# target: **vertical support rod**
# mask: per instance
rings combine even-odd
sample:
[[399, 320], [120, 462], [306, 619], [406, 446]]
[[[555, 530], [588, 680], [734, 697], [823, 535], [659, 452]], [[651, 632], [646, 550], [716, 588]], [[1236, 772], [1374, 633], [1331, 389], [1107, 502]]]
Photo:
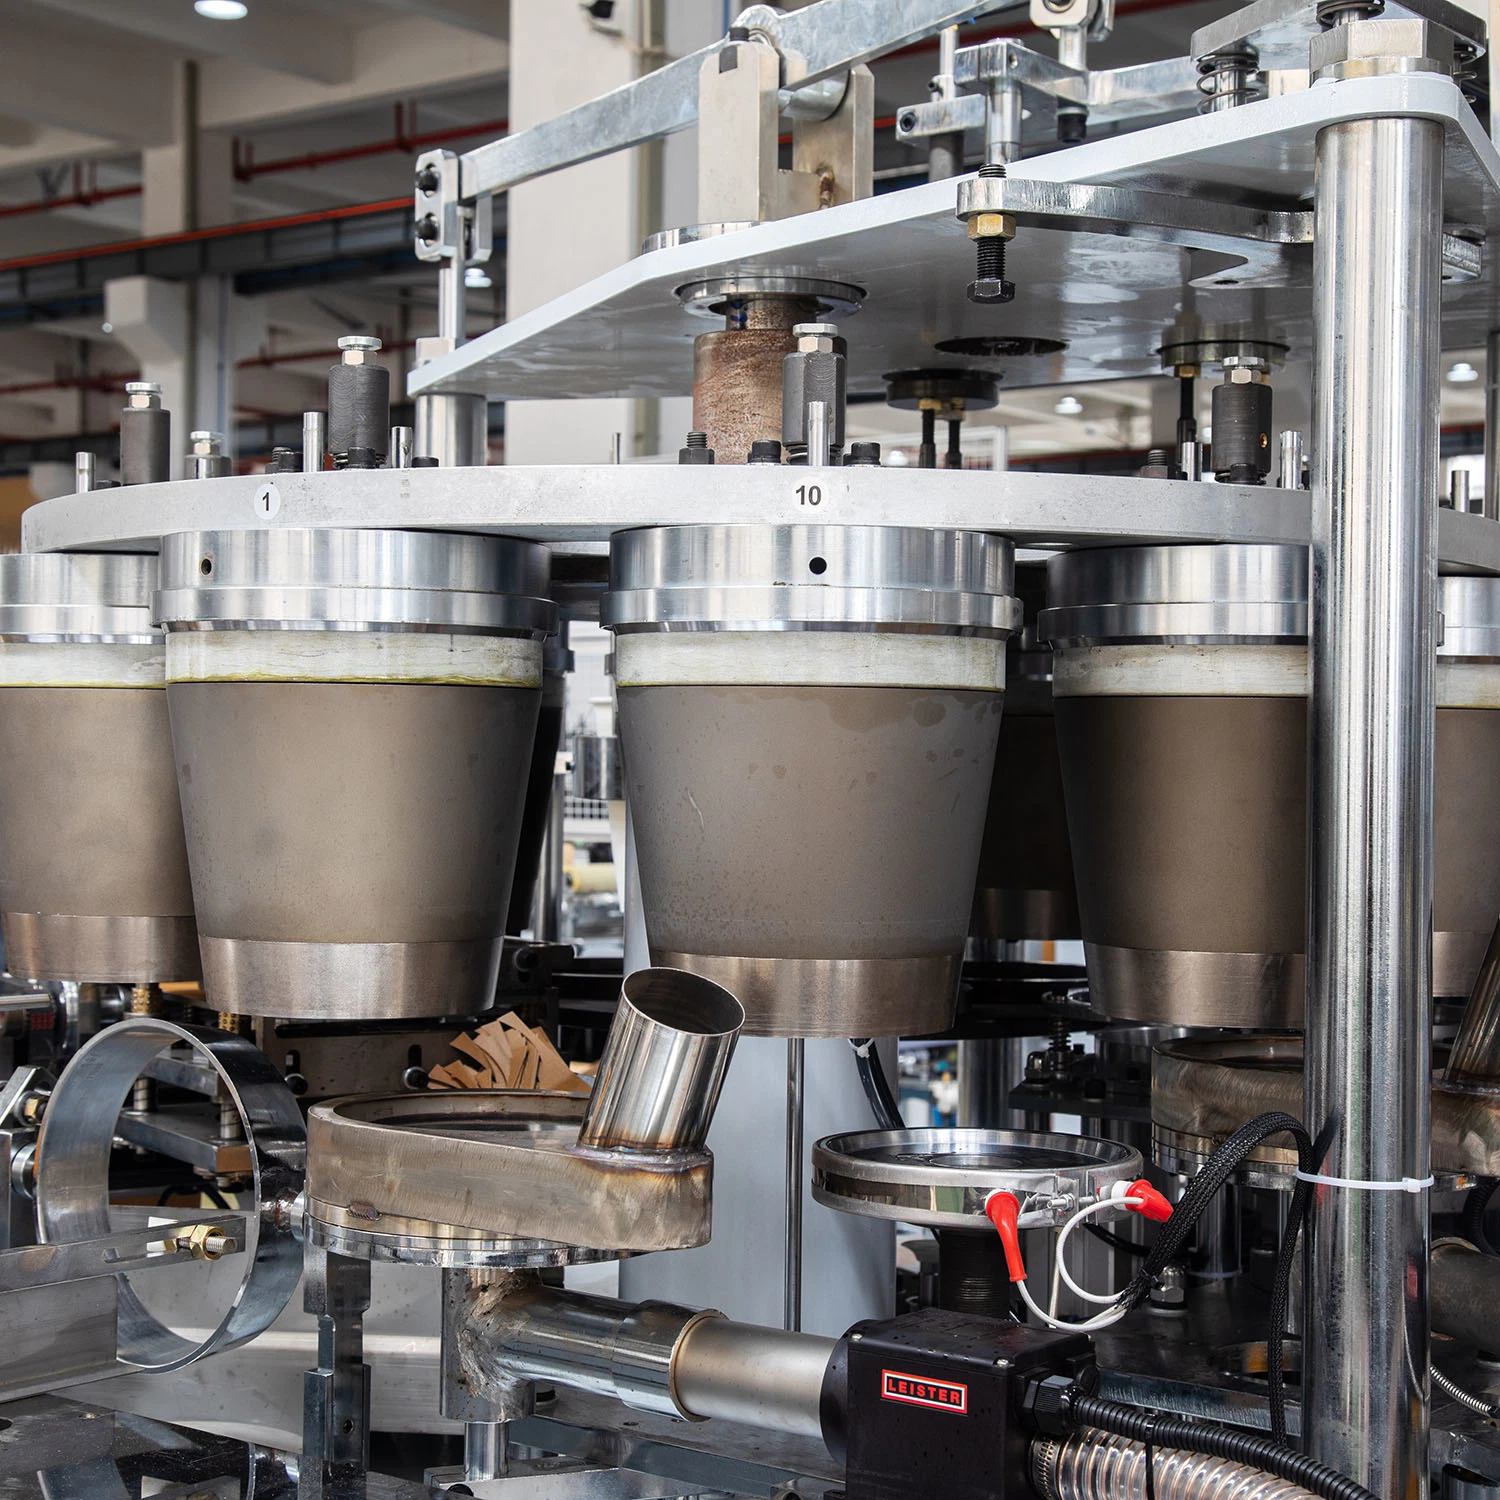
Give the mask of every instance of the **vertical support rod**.
[[1484, 439], [1484, 489], [1482, 514], [1488, 518], [1500, 521], [1500, 329], [1488, 334], [1486, 342], [1486, 393]]
[[327, 413], [320, 411], [308, 411], [303, 413], [303, 441], [302, 464], [303, 472], [312, 473], [322, 472], [325, 466], [327, 447]]
[[1380, 1495], [1419, 1500], [1428, 1493], [1428, 1192], [1389, 1189], [1394, 1182], [1428, 1180], [1430, 1156], [1430, 1010], [1440, 258], [1443, 133], [1437, 123], [1393, 117], [1325, 127], [1316, 142], [1310, 765], [1306, 1120], [1317, 1141], [1320, 1174], [1387, 1188], [1318, 1185], [1311, 1214], [1304, 1338], [1303, 1428], [1309, 1453]]
[[466, 339], [465, 267], [461, 255], [454, 255], [441, 263], [439, 271], [438, 294], [438, 337], [451, 341], [455, 349]]
[[299, 1500], [321, 1500], [332, 1485], [365, 1474], [369, 1460], [370, 1368], [363, 1360], [363, 1316], [370, 1303], [370, 1263], [321, 1250], [309, 1243], [304, 1250], [304, 1310], [317, 1318], [318, 1366], [304, 1375], [303, 1449], [298, 1482]]
[[471, 1483], [488, 1481], [504, 1477], [508, 1470], [508, 1423], [501, 1421], [471, 1421], [464, 1422], [464, 1453], [465, 1479]]
[[[950, 132], [931, 137], [929, 141], [928, 181], [946, 180], [960, 175], [964, 167], [964, 140], [962, 132]], [[936, 100], [953, 100], [957, 93], [954, 75], [959, 28], [953, 25], [939, 33], [939, 61], [937, 73], [931, 81], [931, 97]]]
[[565, 830], [565, 802], [569, 781], [566, 752], [558, 752], [558, 770], [554, 776], [533, 915], [533, 929], [536, 940], [543, 942], [558, 942], [562, 940], [565, 885], [564, 854]]
[[804, 1104], [805, 1044], [803, 1038], [789, 1038], [787, 1044], [786, 1156], [786, 1218], [784, 1268], [784, 1329], [795, 1332], [801, 1330], [802, 1299]]
[[987, 95], [985, 160], [988, 165], [1007, 164], [1020, 159], [1022, 148], [1022, 98], [1020, 84], [1013, 80], [1004, 80], [993, 85]]

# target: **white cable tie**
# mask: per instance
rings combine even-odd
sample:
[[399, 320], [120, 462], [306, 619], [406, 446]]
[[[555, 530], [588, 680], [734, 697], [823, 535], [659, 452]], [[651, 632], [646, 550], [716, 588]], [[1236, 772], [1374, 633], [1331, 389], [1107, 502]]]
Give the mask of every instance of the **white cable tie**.
[[861, 1059], [869, 1058], [874, 1042], [874, 1038], [864, 1040], [863, 1044], [858, 1043], [851, 1039], [851, 1045], [857, 1057]]
[[1307, 1173], [1299, 1169], [1295, 1173], [1297, 1180], [1317, 1185], [1380, 1192], [1398, 1192], [1419, 1193], [1434, 1186], [1436, 1178], [1431, 1174], [1424, 1179], [1404, 1178], [1397, 1180], [1365, 1180], [1344, 1178], [1315, 1173]]

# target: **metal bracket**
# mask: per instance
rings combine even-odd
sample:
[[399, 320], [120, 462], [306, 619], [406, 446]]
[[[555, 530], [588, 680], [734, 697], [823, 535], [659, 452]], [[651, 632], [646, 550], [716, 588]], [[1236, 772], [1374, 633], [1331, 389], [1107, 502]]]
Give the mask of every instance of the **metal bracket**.
[[1191, 57], [1174, 58], [1123, 68], [1092, 71], [1070, 67], [1013, 39], [1001, 39], [958, 50], [955, 58], [954, 85], [976, 91], [903, 107], [896, 116], [897, 140], [910, 141], [955, 131], [978, 130], [985, 126], [988, 92], [1012, 85], [1058, 103], [1083, 106], [1096, 125], [1176, 114], [1196, 108], [1201, 98], [1197, 66]]

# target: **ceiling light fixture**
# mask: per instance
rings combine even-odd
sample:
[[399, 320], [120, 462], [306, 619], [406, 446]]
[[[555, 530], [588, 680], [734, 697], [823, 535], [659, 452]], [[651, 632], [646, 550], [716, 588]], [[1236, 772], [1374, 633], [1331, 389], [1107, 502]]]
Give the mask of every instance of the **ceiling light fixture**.
[[1480, 378], [1480, 372], [1470, 363], [1466, 361], [1458, 361], [1448, 371], [1447, 378], [1450, 383], [1464, 384], [1477, 382]]
[[1075, 416], [1083, 412], [1083, 406], [1080, 400], [1072, 395], [1064, 395], [1055, 404], [1054, 410], [1058, 415]]
[[199, 16], [214, 20], [241, 20], [248, 14], [248, 6], [241, 0], [195, 0], [194, 9]]
[[481, 265], [466, 267], [464, 278], [464, 285], [469, 288], [490, 288], [493, 284], [492, 279]]

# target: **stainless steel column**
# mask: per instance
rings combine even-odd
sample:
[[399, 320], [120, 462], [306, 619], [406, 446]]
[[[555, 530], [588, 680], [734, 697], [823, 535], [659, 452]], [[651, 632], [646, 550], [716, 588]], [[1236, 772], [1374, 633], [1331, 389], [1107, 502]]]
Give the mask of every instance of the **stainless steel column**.
[[802, 1037], [787, 1040], [787, 1102], [785, 1174], [786, 1180], [786, 1220], [785, 1224], [783, 1329], [793, 1332], [801, 1331], [802, 1298], [804, 1111], [805, 1043]]
[[1500, 519], [1500, 329], [1489, 333], [1486, 342], [1486, 393], [1484, 439], [1484, 489], [1482, 513], [1490, 519]]
[[[1370, 1184], [1429, 1177], [1429, 1020], [1433, 813], [1435, 543], [1438, 473], [1439, 307], [1443, 134], [1440, 125], [1415, 119], [1370, 119], [1325, 128], [1316, 147], [1310, 777], [1310, 825], [1306, 1116], [1320, 1147], [1320, 1173]], [[1303, 1429], [1307, 1451], [1384, 1497], [1419, 1497], [1427, 1494], [1428, 1193], [1325, 1185], [1315, 1193], [1304, 1328]]]

